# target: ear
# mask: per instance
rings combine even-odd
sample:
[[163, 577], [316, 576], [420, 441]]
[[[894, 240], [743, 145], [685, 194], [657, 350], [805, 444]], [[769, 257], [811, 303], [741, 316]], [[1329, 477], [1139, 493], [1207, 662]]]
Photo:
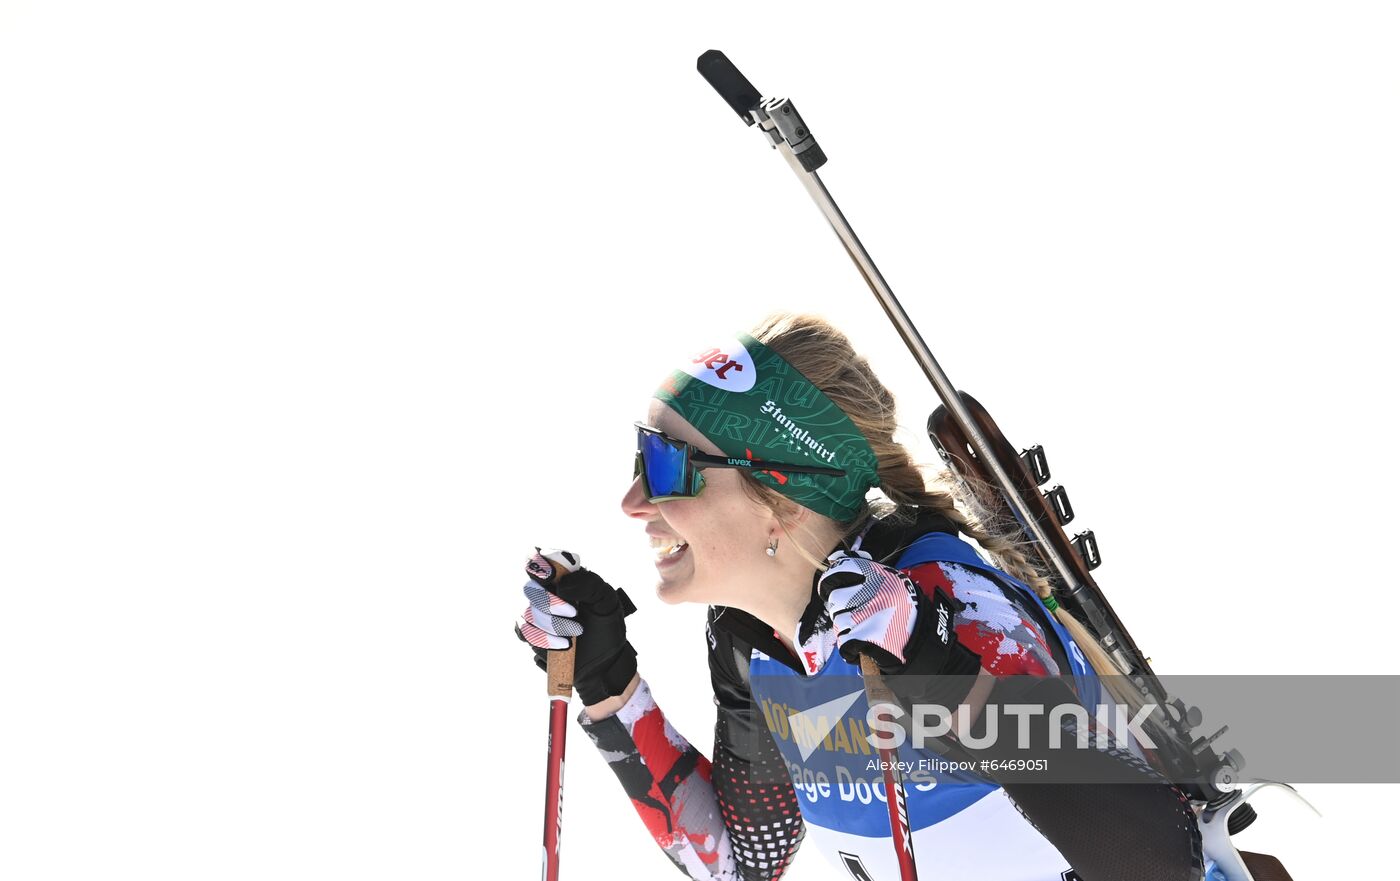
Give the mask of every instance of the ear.
[[[844, 534], [841, 526], [827, 517], [800, 504], [787, 500], [781, 513], [772, 513], [769, 531], [786, 532], [787, 538], [801, 548], [803, 557], [811, 561], [822, 561], [841, 540]], [[825, 569], [824, 564], [817, 562], [817, 575]]]
[[813, 510], [784, 497], [779, 503], [779, 508], [773, 515], [776, 524], [790, 530], [802, 525], [810, 525], [810, 519], [814, 514]]

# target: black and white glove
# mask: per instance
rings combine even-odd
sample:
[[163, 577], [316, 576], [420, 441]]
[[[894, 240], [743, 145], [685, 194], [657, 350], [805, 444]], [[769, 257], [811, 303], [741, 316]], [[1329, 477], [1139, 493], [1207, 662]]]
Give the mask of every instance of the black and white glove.
[[882, 668], [902, 666], [907, 660], [906, 650], [909, 646], [920, 610], [918, 589], [907, 576], [895, 569], [875, 561], [864, 551], [838, 551], [828, 557], [829, 568], [818, 579], [818, 592], [834, 624], [840, 653], [849, 663], [859, 663], [859, 654], [868, 654], [875, 658]]
[[626, 638], [625, 617], [636, 609], [623, 590], [611, 587], [597, 574], [580, 567], [575, 553], [538, 550], [525, 567], [529, 578], [523, 589], [529, 605], [514, 627], [518, 637], [533, 647], [537, 667], [547, 669], [547, 651], [567, 649], [572, 638], [576, 643], [574, 687], [585, 706], [622, 694], [637, 672], [636, 653]]
[[957, 641], [954, 625], [955, 602], [936, 589], [927, 595], [903, 572], [873, 560], [867, 552], [837, 552], [828, 557], [829, 569], [818, 579], [818, 592], [836, 629], [839, 651], [846, 661], [858, 665], [860, 654], [872, 655], [883, 674], [900, 674], [888, 683], [905, 704], [921, 701], [952, 705], [964, 697], [981, 667], [981, 657]]

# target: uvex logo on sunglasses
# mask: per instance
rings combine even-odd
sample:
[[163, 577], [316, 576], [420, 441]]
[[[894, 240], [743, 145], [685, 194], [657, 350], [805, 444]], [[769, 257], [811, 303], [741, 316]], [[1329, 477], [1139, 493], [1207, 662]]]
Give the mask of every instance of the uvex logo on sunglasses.
[[714, 387], [733, 392], [744, 392], [753, 388], [756, 378], [752, 358], [740, 341], [734, 340], [723, 349], [714, 347], [705, 350], [691, 360], [691, 364], [684, 371]]

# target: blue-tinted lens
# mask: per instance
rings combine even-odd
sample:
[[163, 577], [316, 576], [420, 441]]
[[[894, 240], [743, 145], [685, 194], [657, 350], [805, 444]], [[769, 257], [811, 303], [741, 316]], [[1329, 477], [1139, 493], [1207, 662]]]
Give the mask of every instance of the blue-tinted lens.
[[684, 450], [673, 445], [658, 435], [639, 431], [638, 443], [642, 458], [647, 487], [652, 497], [689, 494], [683, 486], [685, 467]]

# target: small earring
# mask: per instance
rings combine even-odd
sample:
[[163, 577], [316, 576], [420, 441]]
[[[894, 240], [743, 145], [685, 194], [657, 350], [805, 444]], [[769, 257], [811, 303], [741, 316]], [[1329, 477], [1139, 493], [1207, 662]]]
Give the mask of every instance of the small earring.
[[775, 557], [778, 543], [777, 538], [773, 538], [770, 542], [766, 550], [767, 555], [771, 557]]

